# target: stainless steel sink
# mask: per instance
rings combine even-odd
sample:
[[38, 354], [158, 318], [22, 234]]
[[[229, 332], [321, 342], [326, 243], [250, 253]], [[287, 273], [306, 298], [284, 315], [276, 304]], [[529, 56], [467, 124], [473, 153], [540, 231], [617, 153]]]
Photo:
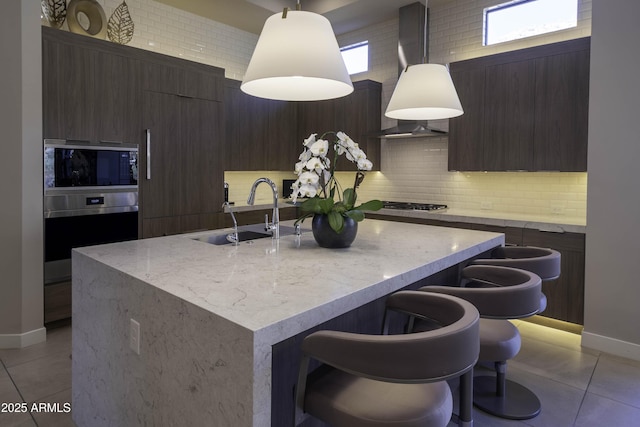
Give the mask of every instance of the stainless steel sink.
[[[216, 234], [204, 236], [199, 237], [194, 239], [200, 241], [216, 245], [223, 245], [233, 243], [228, 238], [229, 233], [225, 233], [223, 234]], [[258, 239], [267, 237], [271, 237], [271, 233], [264, 233], [247, 230], [243, 230], [238, 232], [238, 238], [239, 242]]]
[[[243, 226], [239, 228], [238, 233], [239, 242], [242, 242], [265, 238], [271, 238], [273, 234], [264, 231], [264, 224], [255, 224], [253, 225]], [[206, 234], [191, 238], [194, 240], [216, 245], [224, 245], [233, 243], [228, 237], [233, 232], [216, 232], [212, 234]], [[280, 236], [295, 234], [295, 228], [293, 227], [280, 225]]]

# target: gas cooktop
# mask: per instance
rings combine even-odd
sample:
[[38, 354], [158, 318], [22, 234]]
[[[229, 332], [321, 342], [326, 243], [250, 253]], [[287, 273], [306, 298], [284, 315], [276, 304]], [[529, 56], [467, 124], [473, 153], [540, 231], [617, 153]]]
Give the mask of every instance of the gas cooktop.
[[383, 207], [388, 209], [411, 210], [424, 210], [428, 211], [446, 209], [448, 205], [440, 204], [423, 203], [405, 202], [383, 201]]

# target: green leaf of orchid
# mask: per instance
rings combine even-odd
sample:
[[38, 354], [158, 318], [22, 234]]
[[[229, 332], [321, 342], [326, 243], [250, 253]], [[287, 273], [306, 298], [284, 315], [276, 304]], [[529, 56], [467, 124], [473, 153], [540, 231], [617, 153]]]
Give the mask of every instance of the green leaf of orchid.
[[343, 195], [343, 199], [344, 203], [348, 210], [352, 209], [355, 204], [357, 197], [355, 190], [352, 188], [348, 188], [344, 190]]
[[346, 215], [350, 218], [351, 218], [357, 222], [362, 222], [365, 218], [365, 217], [364, 213], [360, 210], [354, 209], [356, 210], [351, 210], [346, 213]]
[[335, 232], [339, 234], [343, 231], [344, 225], [344, 218], [340, 213], [333, 211], [328, 213], [328, 217], [329, 223], [331, 227]]
[[367, 211], [375, 211], [379, 210], [383, 207], [383, 203], [379, 200], [371, 200], [367, 202], [366, 202], [355, 208], [360, 210]]
[[328, 198], [324, 199], [319, 199], [318, 203], [320, 212], [316, 212], [319, 213], [327, 214], [331, 213], [331, 212], [334, 207], [334, 199], [332, 198]]

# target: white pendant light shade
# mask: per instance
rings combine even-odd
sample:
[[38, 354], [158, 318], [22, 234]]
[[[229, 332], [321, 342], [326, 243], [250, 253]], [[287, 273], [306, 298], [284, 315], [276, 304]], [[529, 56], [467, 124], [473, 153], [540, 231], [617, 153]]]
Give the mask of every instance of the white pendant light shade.
[[288, 11], [284, 19], [282, 13], [274, 14], [266, 21], [240, 88], [244, 92], [257, 97], [280, 100], [299, 101], [307, 101], [337, 98], [347, 95], [353, 91], [353, 87], [329, 20], [319, 14], [302, 11]]
[[386, 117], [404, 120], [432, 120], [449, 118], [463, 115], [463, 110], [452, 80], [446, 67], [439, 64], [418, 64], [410, 66], [402, 72], [385, 113]]

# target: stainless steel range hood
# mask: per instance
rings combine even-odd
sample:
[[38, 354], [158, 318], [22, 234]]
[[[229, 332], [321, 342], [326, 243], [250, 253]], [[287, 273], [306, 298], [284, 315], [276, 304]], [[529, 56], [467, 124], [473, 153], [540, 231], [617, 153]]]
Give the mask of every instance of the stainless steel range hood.
[[399, 120], [398, 125], [391, 128], [386, 129], [381, 132], [380, 138], [407, 138], [430, 137], [442, 137], [448, 135], [448, 131], [435, 128], [436, 127], [430, 127], [428, 121], [407, 121]]
[[[398, 76], [409, 65], [422, 63], [427, 58], [428, 50], [428, 10], [423, 3], [418, 2], [399, 8], [398, 66]], [[432, 121], [431, 126], [427, 120], [418, 121], [398, 120], [397, 126], [382, 130], [379, 136], [381, 138], [396, 138], [441, 137], [448, 135], [448, 119]]]

